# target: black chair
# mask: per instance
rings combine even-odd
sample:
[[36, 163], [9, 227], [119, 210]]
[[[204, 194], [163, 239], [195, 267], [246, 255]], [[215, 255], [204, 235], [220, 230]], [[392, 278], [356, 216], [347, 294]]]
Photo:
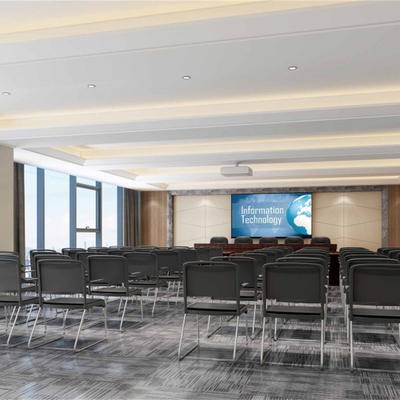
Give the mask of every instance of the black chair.
[[253, 241], [251, 237], [245, 236], [238, 236], [240, 237], [236, 237], [234, 241], [235, 244], [253, 244]]
[[169, 286], [167, 282], [159, 279], [160, 271], [159, 273], [158, 258], [157, 254], [150, 252], [135, 252], [137, 251], [123, 254], [127, 261], [129, 276], [130, 274], [130, 285], [142, 289], [153, 289], [155, 290], [154, 297], [154, 301], [152, 311], [152, 317], [154, 317], [155, 308], [157, 300], [158, 293], [161, 288], [167, 288], [167, 310], [169, 306]]
[[259, 240], [259, 244], [278, 244], [278, 239], [275, 237], [261, 237]]
[[[185, 263], [183, 267], [184, 297], [184, 315], [181, 334], [178, 351], [178, 360], [181, 360], [200, 346], [200, 338], [199, 315], [230, 316], [236, 317], [236, 324], [232, 362], [236, 363], [244, 353], [247, 348], [248, 341], [247, 328], [247, 305], [241, 304], [240, 299], [240, 289], [239, 268], [235, 263], [206, 261], [208, 262], [193, 262]], [[197, 315], [197, 344], [182, 355], [181, 354], [184, 339], [184, 335], [186, 320], [188, 314], [192, 314]], [[246, 348], [242, 350], [238, 356], [236, 356], [237, 348], [237, 340], [239, 327], [240, 317], [244, 312], [246, 315]], [[189, 297], [201, 298], [200, 301], [189, 302]], [[230, 302], [212, 302], [213, 297]]]
[[72, 259], [76, 259], [76, 254], [79, 252], [85, 251], [85, 249], [81, 248], [63, 248], [61, 251], [63, 255], [67, 255], [68, 256]]
[[[321, 352], [320, 365], [322, 370], [324, 364], [323, 357], [324, 353], [325, 325], [325, 272], [323, 266], [315, 264], [303, 264], [292, 262], [287, 263], [282, 262], [278, 263], [266, 264], [263, 268], [263, 314], [261, 351], [260, 360], [262, 366], [264, 364], [269, 352], [264, 356], [265, 327], [266, 319], [269, 318], [271, 323], [271, 333], [270, 337], [272, 338], [272, 330], [273, 320], [279, 318], [286, 319], [321, 320], [321, 339], [320, 344]], [[300, 303], [319, 304], [314, 306], [274, 304], [269, 305], [268, 301], [273, 301], [281, 303]]]
[[89, 256], [98, 255], [106, 255], [109, 253], [105, 252], [96, 252], [82, 251], [77, 253], [76, 254], [76, 259], [84, 264], [85, 268], [85, 275], [87, 276], [89, 275], [88, 258]]
[[[121, 299], [125, 298], [125, 304], [123, 308], [120, 324], [120, 330], [122, 333], [122, 329], [128, 301], [131, 298], [135, 296], [140, 298], [140, 302], [141, 318], [139, 322], [134, 325], [135, 326], [143, 322], [143, 313], [142, 294], [141, 290], [130, 285], [129, 280], [129, 274], [127, 260], [125, 257], [117, 255], [93, 255], [88, 258], [89, 274], [89, 291], [91, 295], [105, 297], [117, 297]], [[98, 283], [102, 283], [102, 287], [98, 287]]]
[[87, 251], [92, 252], [96, 252], [94, 253], [100, 252], [102, 253], [103, 252], [107, 253], [109, 249], [108, 247], [89, 247], [88, 246]]
[[[350, 268], [349, 296], [349, 320], [350, 342], [350, 368], [353, 373], [354, 370], [353, 327], [353, 323], [358, 321], [376, 323], [400, 323], [400, 311], [398, 307], [400, 303], [400, 269], [398, 265], [375, 263], [377, 264], [359, 264], [355, 265]], [[378, 306], [383, 308], [376, 308], [356, 307], [361, 305], [364, 306]], [[396, 309], [385, 309], [384, 306], [396, 306]]]
[[149, 252], [155, 250], [160, 250], [160, 247], [154, 246], [138, 246], [134, 248], [133, 251], [138, 252]]
[[257, 249], [257, 252], [260, 252], [268, 254], [274, 253], [276, 256], [276, 258], [280, 258], [285, 256], [287, 254], [284, 249], [272, 247], [264, 247], [266, 248]]
[[[60, 259], [47, 259], [38, 261], [39, 303], [39, 308], [28, 343], [30, 349], [42, 346], [60, 339], [64, 338], [68, 310], [82, 310], [83, 312], [75, 340], [73, 350], [78, 352], [88, 348], [105, 340], [107, 333], [107, 319], [106, 306], [104, 300], [100, 299], [91, 299], [87, 298], [87, 290], [85, 272], [85, 268], [82, 262], [76, 260]], [[52, 339], [33, 347], [32, 342], [37, 323], [42, 312], [44, 309], [45, 335], [47, 331], [45, 308], [61, 309], [66, 310], [63, 320], [63, 336]], [[79, 338], [87, 310], [95, 307], [99, 307], [103, 308], [105, 333], [104, 338], [91, 343], [81, 348], [77, 347]], [[70, 295], [70, 297], [63, 297], [66, 295]]]
[[322, 237], [313, 237], [311, 240], [311, 244], [325, 244], [330, 245], [331, 243], [331, 241], [329, 237], [325, 237], [321, 236]]
[[16, 314], [14, 310], [10, 318], [11, 328], [8, 335], [7, 344], [8, 346], [18, 319], [21, 308], [31, 305], [39, 304], [39, 296], [28, 296], [23, 293], [26, 292], [22, 287], [23, 283], [21, 276], [21, 271], [19, 262], [17, 260], [9, 259], [0, 259], [0, 306], [5, 307], [6, 333], [8, 329], [8, 317], [6, 311], [7, 307], [16, 307]]
[[285, 238], [284, 243], [287, 244], [304, 244], [304, 239], [302, 237], [298, 236], [289, 236]]
[[210, 244], [228, 244], [229, 242], [227, 237], [221, 236], [215, 236], [210, 238]]
[[29, 252], [30, 260], [30, 266], [32, 267], [34, 264], [33, 259], [35, 255], [42, 254], [47, 254], [51, 253], [55, 254], [56, 253], [61, 254], [56, 251], [51, 249], [34, 249]]
[[208, 261], [211, 259], [211, 255], [210, 253], [211, 251], [209, 246], [203, 246], [199, 248], [197, 248], [195, 249], [197, 254], [197, 260], [200, 261]]

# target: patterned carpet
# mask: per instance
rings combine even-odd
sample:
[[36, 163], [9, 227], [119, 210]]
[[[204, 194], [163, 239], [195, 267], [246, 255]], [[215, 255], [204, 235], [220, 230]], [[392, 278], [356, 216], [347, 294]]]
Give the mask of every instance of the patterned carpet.
[[[232, 356], [234, 321], [224, 322], [223, 328], [209, 339], [205, 339], [206, 317], [200, 318], [203, 345], [188, 358], [178, 363], [177, 351], [182, 320], [182, 300], [176, 306], [173, 301], [167, 313], [151, 318], [151, 305], [144, 305], [145, 317], [142, 325], [130, 328], [139, 318], [138, 310], [132, 310], [126, 315], [125, 332], [119, 333], [118, 328], [118, 316], [116, 312], [109, 314], [109, 331], [107, 340], [78, 354], [68, 351], [65, 347], [72, 348], [76, 327], [68, 328], [66, 339], [41, 348], [29, 351], [25, 344], [10, 348], [0, 347], [0, 399], [223, 399], [400, 399], [400, 351], [393, 336], [393, 332], [384, 325], [355, 326], [355, 350], [357, 372], [349, 372], [349, 354], [343, 322], [343, 315], [337, 288], [331, 287], [325, 351], [325, 370], [319, 370], [319, 353], [320, 323], [289, 321], [281, 327], [279, 339], [275, 342], [264, 366], [260, 366], [260, 336], [249, 343], [248, 350], [235, 366], [231, 362], [198, 360], [198, 357], [221, 357], [227, 359]], [[185, 345], [186, 350], [195, 343], [197, 335], [196, 317], [188, 317]], [[103, 326], [99, 324], [83, 331], [83, 344], [102, 337]], [[26, 339], [30, 329], [26, 329], [21, 315], [21, 324], [17, 327], [14, 342]], [[49, 323], [49, 332], [59, 329], [62, 314]], [[239, 347], [243, 347], [245, 340], [244, 319], [239, 332]], [[80, 315], [72, 314], [68, 319], [68, 325], [78, 322]], [[91, 323], [102, 317], [100, 313], [92, 312]], [[157, 305], [156, 312], [164, 311], [165, 301]], [[116, 311], [119, 302], [109, 304], [110, 311]], [[7, 337], [3, 335], [0, 341], [3, 345]], [[212, 325], [219, 324], [217, 318]]]

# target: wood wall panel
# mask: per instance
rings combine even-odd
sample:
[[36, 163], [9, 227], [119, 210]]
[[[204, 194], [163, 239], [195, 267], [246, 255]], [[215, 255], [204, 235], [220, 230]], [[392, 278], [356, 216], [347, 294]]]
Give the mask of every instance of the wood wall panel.
[[167, 191], [155, 191], [153, 192], [141, 192], [141, 244], [144, 245], [167, 246]]
[[388, 187], [388, 246], [400, 246], [400, 185], [392, 185]]

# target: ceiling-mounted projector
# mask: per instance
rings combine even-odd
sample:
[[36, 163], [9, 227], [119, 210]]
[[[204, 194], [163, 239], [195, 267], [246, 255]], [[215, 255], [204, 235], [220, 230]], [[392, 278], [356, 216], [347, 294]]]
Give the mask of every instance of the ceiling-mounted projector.
[[222, 167], [220, 171], [221, 175], [227, 177], [253, 176], [253, 171], [250, 167], [246, 166], [239, 166], [239, 163], [236, 163], [234, 166], [230, 167]]

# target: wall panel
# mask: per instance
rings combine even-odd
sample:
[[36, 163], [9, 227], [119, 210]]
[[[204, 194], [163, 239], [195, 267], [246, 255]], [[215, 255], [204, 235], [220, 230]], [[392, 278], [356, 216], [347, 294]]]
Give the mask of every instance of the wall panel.
[[141, 244], [144, 245], [167, 246], [167, 192], [161, 191], [155, 191], [153, 192], [141, 192]]
[[[382, 191], [366, 191], [364, 192], [322, 192], [313, 194], [313, 236], [327, 236], [340, 247], [347, 246], [362, 246], [375, 250], [382, 245]], [[231, 196], [226, 194], [221, 195], [204, 195], [174, 196], [174, 245], [184, 245], [191, 246], [195, 243], [207, 243], [212, 236], [226, 236], [232, 244], [231, 233]], [[400, 190], [399, 192], [399, 205], [400, 203]]]
[[393, 247], [400, 246], [400, 185], [393, 185], [388, 187], [388, 212], [389, 216], [388, 221], [388, 231], [389, 240], [388, 245]]

